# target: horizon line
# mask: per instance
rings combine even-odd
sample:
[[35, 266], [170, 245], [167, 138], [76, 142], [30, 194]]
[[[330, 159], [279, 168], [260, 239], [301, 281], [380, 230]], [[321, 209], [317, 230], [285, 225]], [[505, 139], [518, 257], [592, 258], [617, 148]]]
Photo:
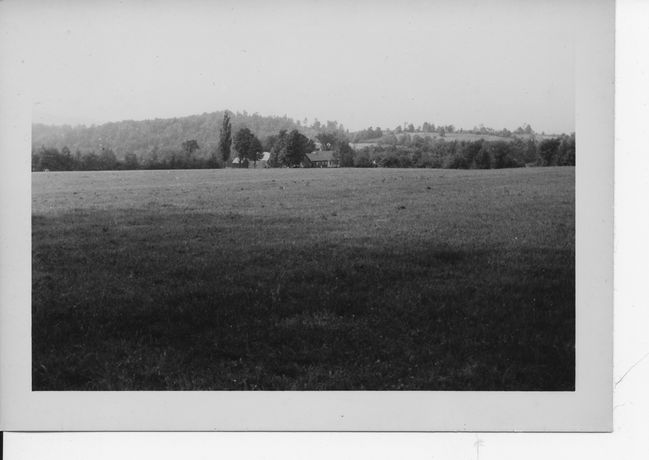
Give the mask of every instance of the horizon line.
[[[75, 123], [57, 122], [54, 123], [32, 120], [32, 126], [39, 125], [50, 127], [88, 128], [97, 127], [113, 123], [134, 122], [140, 122], [164, 120], [172, 120], [202, 116], [228, 112], [232, 114], [244, 116], [259, 116], [265, 118], [284, 118], [293, 122], [303, 128], [314, 129], [322, 129], [326, 130], [326, 128], [313, 128], [312, 125], [302, 125], [302, 120], [285, 114], [281, 115], [268, 115], [257, 112], [248, 112], [247, 110], [237, 111], [226, 109], [213, 110], [215, 111], [187, 114], [189, 115], [143, 118], [125, 118], [117, 120], [111, 120], [99, 122], [89, 122]], [[533, 132], [539, 134], [543, 133], [548, 134], [568, 134], [575, 133], [575, 129], [566, 131], [557, 132], [535, 131], [530, 122], [524, 122], [513, 128], [507, 127], [498, 128], [482, 123], [471, 128], [457, 126], [452, 123], [441, 123], [425, 121], [417, 122], [408, 121], [393, 127], [383, 127], [379, 125], [369, 124], [362, 128], [356, 129], [350, 129], [338, 120], [321, 120], [317, 117], [310, 118], [304, 117], [311, 122], [317, 121], [324, 124], [328, 122], [334, 122], [345, 131], [352, 133], [371, 128], [391, 131], [395, 131], [397, 127], [401, 127], [405, 129], [405, 125], [412, 124], [416, 128], [420, 127], [425, 123], [429, 123], [433, 124], [437, 127], [442, 126], [442, 127], [453, 126], [455, 130], [468, 131], [482, 127], [496, 131], [501, 131], [506, 129], [513, 132], [519, 128], [524, 128], [529, 124], [532, 128]]]

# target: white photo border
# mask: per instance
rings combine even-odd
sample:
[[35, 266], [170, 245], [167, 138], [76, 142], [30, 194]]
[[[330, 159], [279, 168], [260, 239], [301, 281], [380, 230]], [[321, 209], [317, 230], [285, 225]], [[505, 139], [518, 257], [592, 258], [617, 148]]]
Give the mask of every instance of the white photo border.
[[3, 34], [0, 38], [0, 271], [0, 429], [7, 431], [424, 431], [573, 431], [606, 432], [612, 430], [613, 232], [614, 60], [615, 5], [613, 0], [576, 1], [583, 13], [575, 27], [577, 42], [575, 60], [577, 156], [576, 181], [576, 388], [575, 392], [369, 391], [269, 392], [264, 391], [112, 392], [59, 392], [31, 391], [31, 109], [29, 64], [16, 40], [20, 25], [10, 23], [11, 17], [0, 18]]

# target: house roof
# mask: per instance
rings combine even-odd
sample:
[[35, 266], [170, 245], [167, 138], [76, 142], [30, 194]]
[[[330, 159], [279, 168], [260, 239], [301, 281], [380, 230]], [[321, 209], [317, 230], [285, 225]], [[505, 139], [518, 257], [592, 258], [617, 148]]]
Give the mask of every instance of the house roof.
[[315, 151], [311, 153], [307, 153], [306, 155], [311, 162], [324, 161], [335, 161], [334, 151], [330, 150], [328, 151]]

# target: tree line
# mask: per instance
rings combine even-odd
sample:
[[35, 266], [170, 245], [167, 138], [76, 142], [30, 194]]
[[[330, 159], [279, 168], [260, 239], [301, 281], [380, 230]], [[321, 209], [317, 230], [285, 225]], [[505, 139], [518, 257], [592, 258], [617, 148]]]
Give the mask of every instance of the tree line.
[[[111, 170], [160, 169], [211, 169], [229, 166], [245, 167], [260, 160], [264, 151], [270, 152], [268, 167], [295, 167], [301, 164], [306, 154], [315, 150], [315, 142], [295, 129], [290, 131], [283, 129], [276, 134], [266, 136], [263, 142], [247, 127], [242, 127], [232, 134], [233, 129], [230, 114], [225, 112], [218, 134], [219, 142], [214, 146], [203, 149], [196, 139], [184, 140], [178, 148], [169, 148], [161, 149], [155, 146], [147, 153], [140, 155], [130, 152], [119, 158], [110, 147], [102, 147], [98, 152], [92, 151], [86, 152], [76, 149], [74, 153], [66, 146], [61, 149], [43, 146], [32, 150], [32, 171]], [[333, 143], [339, 136], [332, 132], [318, 136]]]
[[505, 128], [498, 130], [481, 125], [470, 129], [458, 129], [453, 125], [436, 125], [427, 121], [420, 125], [416, 126], [412, 123], [406, 123], [397, 126], [393, 129], [383, 129], [379, 127], [371, 127], [352, 133], [350, 137], [354, 143], [382, 141], [386, 143], [394, 143], [391, 139], [397, 139], [400, 134], [433, 134], [443, 138], [446, 134], [463, 133], [494, 136], [508, 138], [516, 136], [523, 137], [529, 137], [535, 135], [536, 133], [529, 124], [517, 127], [513, 132]]
[[358, 167], [379, 167], [469, 169], [488, 169], [511, 168], [529, 166], [575, 166], [575, 134], [542, 140], [530, 139], [525, 140], [517, 138], [509, 141], [504, 140], [492, 141], [483, 140], [469, 141], [452, 141], [448, 142], [417, 137], [406, 145], [371, 145], [354, 151], [352, 155], [341, 157], [341, 166]]
[[[317, 132], [312, 139], [296, 129], [281, 129], [276, 133], [261, 138], [247, 126], [239, 127], [233, 135], [233, 124], [230, 112], [225, 112], [221, 120], [216, 144], [203, 146], [195, 139], [185, 140], [176, 148], [154, 146], [143, 154], [126, 152], [120, 158], [111, 147], [103, 146], [98, 151], [92, 150], [84, 152], [77, 148], [73, 153], [67, 145], [62, 148], [42, 146], [32, 150], [32, 171], [168, 169], [208, 169], [230, 166], [245, 167], [260, 160], [264, 152], [270, 152], [266, 167], [296, 167], [302, 165], [306, 154], [315, 150], [317, 140], [322, 150], [331, 150], [341, 167], [401, 167], [482, 169], [530, 166], [575, 165], [575, 134], [563, 135], [548, 139], [513, 137], [505, 140], [447, 141], [442, 138], [415, 135], [397, 137], [389, 131], [387, 138], [380, 130], [385, 142], [369, 145], [356, 150], [351, 147], [349, 134], [336, 123], [328, 122], [328, 129]], [[521, 132], [532, 131], [528, 124]], [[376, 132], [372, 127], [367, 132]], [[453, 130], [448, 126], [440, 128]]]
[[[349, 147], [349, 143], [337, 139], [332, 143], [327, 143], [342, 167], [382, 167], [423, 168], [479, 169], [506, 168], [528, 166], [571, 166], [575, 164], [575, 136], [563, 136], [553, 139], [517, 141], [461, 141], [425, 143], [402, 146], [390, 145], [374, 145], [355, 150]], [[118, 159], [112, 150], [103, 148], [101, 152], [73, 153], [65, 147], [61, 150], [43, 147], [32, 153], [32, 171], [75, 171], [158, 169], [208, 169], [224, 167], [228, 162], [214, 155], [208, 157], [194, 156], [198, 145], [191, 141], [185, 145], [185, 149], [172, 152], [155, 152], [141, 159], [134, 154], [127, 154], [122, 161]], [[314, 150], [314, 142], [294, 129], [290, 132], [283, 131], [266, 139], [264, 143], [271, 153], [267, 167], [295, 167], [300, 165], [305, 154]], [[244, 135], [235, 137], [233, 145], [239, 141], [251, 148], [247, 151], [239, 144], [240, 151], [234, 151], [239, 167], [247, 167], [249, 163], [259, 161], [261, 150], [257, 141], [251, 141]], [[321, 139], [337, 137], [328, 133], [318, 135]]]
[[309, 138], [314, 138], [320, 131], [345, 130], [343, 126], [334, 121], [323, 122], [304, 120], [300, 121], [284, 116], [265, 116], [255, 113], [222, 111], [184, 117], [133, 121], [129, 120], [86, 126], [51, 126], [37, 123], [32, 126], [32, 149], [38, 149], [42, 146], [55, 148], [60, 152], [65, 146], [72, 152], [95, 152], [98, 156], [104, 149], [112, 150], [118, 160], [123, 161], [128, 153], [134, 154], [142, 161], [155, 149], [158, 156], [167, 156], [180, 150], [180, 143], [185, 140], [196, 140], [200, 147], [200, 151], [196, 153], [205, 160], [217, 149], [220, 141], [219, 133], [225, 113], [229, 115], [233, 134], [242, 128], [247, 127], [261, 140], [282, 130], [298, 130]]

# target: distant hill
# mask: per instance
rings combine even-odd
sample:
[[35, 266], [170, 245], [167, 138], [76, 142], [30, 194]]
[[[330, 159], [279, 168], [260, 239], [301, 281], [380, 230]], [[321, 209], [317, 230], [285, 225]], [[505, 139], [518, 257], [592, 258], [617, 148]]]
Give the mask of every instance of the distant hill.
[[[122, 161], [127, 154], [135, 154], [141, 159], [151, 154], [153, 150], [163, 154], [180, 151], [183, 141], [196, 140], [200, 148], [196, 153], [197, 157], [208, 158], [218, 144], [220, 128], [225, 110], [184, 117], [135, 121], [130, 120], [87, 126], [81, 126], [32, 124], [32, 149], [37, 150], [41, 147], [61, 149], [67, 147], [73, 154], [78, 151], [83, 154], [92, 152], [99, 153], [104, 149], [112, 150], [118, 160]], [[557, 136], [533, 133], [509, 133], [506, 137], [497, 132], [481, 133], [466, 131], [446, 132], [444, 136], [437, 132], [400, 132], [393, 130], [385, 130], [377, 137], [372, 136], [371, 128], [354, 132], [346, 131], [343, 126], [332, 120], [322, 124], [316, 120], [312, 125], [308, 126], [285, 116], [265, 116], [257, 114], [235, 113], [230, 112], [233, 133], [243, 127], [247, 127], [263, 142], [268, 136], [276, 134], [281, 130], [297, 130], [313, 140], [319, 132], [337, 130], [345, 133], [349, 138], [354, 149], [375, 145], [403, 144], [411, 142], [417, 137], [434, 141], [473, 141], [481, 139], [488, 141], [504, 140], [509, 142], [515, 138], [539, 141]]]
[[[117, 158], [122, 160], [127, 153], [134, 153], [140, 157], [146, 155], [156, 148], [160, 151], [180, 150], [182, 142], [193, 139], [197, 141], [204, 156], [218, 144], [219, 132], [225, 110], [203, 114], [176, 118], [135, 121], [131, 120], [88, 126], [55, 126], [40, 124], [32, 124], [32, 148], [37, 149], [42, 146], [60, 149], [66, 147], [72, 152], [99, 152], [104, 148], [113, 150]], [[245, 113], [230, 113], [233, 132], [244, 126], [252, 130], [261, 140], [284, 129], [288, 130], [297, 129], [308, 137], [313, 137], [319, 132], [315, 128], [302, 126], [299, 122], [287, 117], [269, 116], [251, 114]]]

